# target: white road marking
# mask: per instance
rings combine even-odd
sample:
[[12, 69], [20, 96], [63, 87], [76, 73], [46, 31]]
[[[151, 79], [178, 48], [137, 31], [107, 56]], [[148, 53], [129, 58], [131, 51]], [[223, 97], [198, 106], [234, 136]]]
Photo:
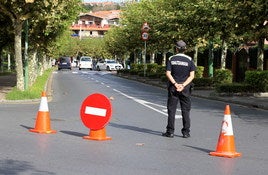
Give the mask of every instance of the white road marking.
[[[138, 103], [148, 108], [153, 110], [166, 116], [168, 116], [166, 106], [160, 105], [143, 100], [132, 97], [115, 89], [112, 89], [115, 91], [128, 98], [133, 100]], [[89, 74], [95, 74], [104, 75], [108, 73], [104, 72], [87, 72], [83, 71], [82, 73], [81, 71], [82, 75]], [[105, 84], [106, 83], [101, 82], [98, 80], [96, 80], [92, 77], [90, 77], [91, 80], [95, 80], [95, 82], [99, 83], [99, 81], [102, 85], [106, 85], [109, 89], [110, 86]], [[183, 117], [179, 114], [177, 114], [176, 116], [175, 114], [175, 119], [180, 119]], [[153, 107], [154, 106], [162, 108], [166, 108], [165, 109], [159, 110]], [[180, 111], [179, 111], [177, 112], [182, 112]]]
[[[153, 103], [143, 100], [132, 97], [118, 90], [114, 89], [113, 90], [128, 98], [133, 100], [138, 103], [148, 108], [153, 110], [166, 116], [168, 116], [168, 114], [167, 113], [157, 109], [151, 106], [153, 105], [159, 107], [165, 108], [165, 106], [161, 105], [160, 105]], [[180, 115], [176, 115], [175, 118], [178, 119], [183, 117]]]

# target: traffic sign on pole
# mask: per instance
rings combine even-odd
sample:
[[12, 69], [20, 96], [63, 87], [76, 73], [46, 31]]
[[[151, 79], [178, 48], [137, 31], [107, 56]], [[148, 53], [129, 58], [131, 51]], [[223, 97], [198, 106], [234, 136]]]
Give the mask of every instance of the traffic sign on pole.
[[145, 24], [144, 22], [141, 30], [144, 32], [148, 32], [150, 28], [147, 22], [145, 22]]
[[147, 41], [149, 37], [149, 34], [147, 32], [143, 32], [142, 35], [142, 39], [143, 41]]

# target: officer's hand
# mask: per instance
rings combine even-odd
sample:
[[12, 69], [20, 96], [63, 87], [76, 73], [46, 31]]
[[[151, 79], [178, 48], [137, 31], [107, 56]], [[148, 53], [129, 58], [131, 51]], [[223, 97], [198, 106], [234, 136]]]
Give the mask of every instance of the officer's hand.
[[184, 88], [185, 87], [181, 84], [176, 84], [176, 87], [177, 91], [181, 92]]

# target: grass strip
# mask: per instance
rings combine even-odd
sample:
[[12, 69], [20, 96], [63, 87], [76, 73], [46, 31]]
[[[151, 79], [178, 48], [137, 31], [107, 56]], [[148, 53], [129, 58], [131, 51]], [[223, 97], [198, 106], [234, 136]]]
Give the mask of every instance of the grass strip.
[[21, 100], [32, 99], [36, 99], [40, 98], [42, 91], [44, 91], [44, 88], [51, 74], [54, 70], [53, 68], [46, 70], [43, 75], [37, 77], [37, 78], [33, 85], [26, 90], [25, 91], [21, 91], [19, 90], [15, 87], [7, 94], [6, 95], [6, 100]]

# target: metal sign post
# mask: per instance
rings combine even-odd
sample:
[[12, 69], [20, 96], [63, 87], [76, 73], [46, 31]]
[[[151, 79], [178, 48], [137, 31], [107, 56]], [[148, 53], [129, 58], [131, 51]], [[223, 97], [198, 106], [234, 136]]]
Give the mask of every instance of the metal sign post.
[[144, 69], [144, 78], [146, 75], [146, 49], [147, 45], [146, 41], [149, 39], [149, 35], [148, 32], [150, 28], [147, 22], [145, 22], [142, 27], [141, 32], [142, 32], [141, 36], [143, 41], [145, 42], [144, 46], [145, 48], [143, 61], [144, 65], [143, 67]]

